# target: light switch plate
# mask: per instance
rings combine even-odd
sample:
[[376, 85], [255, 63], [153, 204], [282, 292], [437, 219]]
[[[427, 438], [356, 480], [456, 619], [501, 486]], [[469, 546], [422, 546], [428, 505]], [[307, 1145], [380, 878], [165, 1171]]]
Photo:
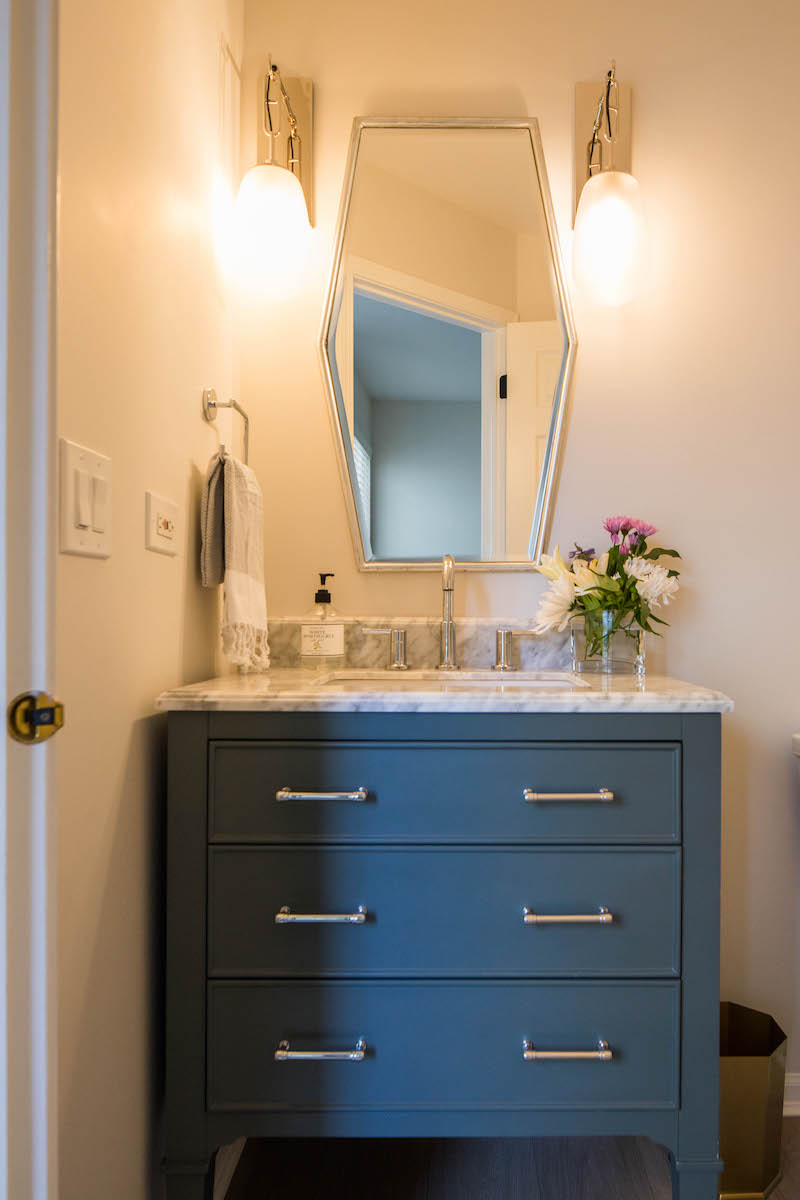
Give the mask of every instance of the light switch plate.
[[[60, 442], [60, 548], [63, 553], [107, 559], [111, 553], [111, 458], [61, 437]], [[95, 499], [99, 494], [104, 500], [102, 517], [96, 520], [94, 512]], [[101, 532], [92, 527], [96, 524], [103, 524]]]
[[177, 556], [179, 543], [178, 518], [178, 505], [169, 500], [149, 491], [145, 493], [146, 503], [146, 529], [145, 544], [147, 549], [170, 556]]

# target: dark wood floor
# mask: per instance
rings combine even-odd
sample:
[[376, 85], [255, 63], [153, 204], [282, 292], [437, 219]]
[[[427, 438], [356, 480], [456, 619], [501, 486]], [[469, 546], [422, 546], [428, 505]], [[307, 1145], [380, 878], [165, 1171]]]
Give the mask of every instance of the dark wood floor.
[[[228, 1200], [352, 1200], [671, 1200], [671, 1186], [665, 1151], [644, 1139], [514, 1139], [402, 1141], [248, 1141], [228, 1193]], [[800, 1196], [800, 1119], [784, 1121], [783, 1149], [784, 1179], [770, 1200], [798, 1200]]]

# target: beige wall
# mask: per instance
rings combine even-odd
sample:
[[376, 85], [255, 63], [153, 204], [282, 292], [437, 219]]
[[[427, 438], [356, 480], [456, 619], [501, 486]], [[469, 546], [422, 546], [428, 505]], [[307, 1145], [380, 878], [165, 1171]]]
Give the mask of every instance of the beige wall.
[[550, 252], [544, 235], [538, 232], [534, 235], [520, 235], [517, 240], [517, 306], [520, 321], [546, 321], [557, 319], [556, 306], [557, 293]]
[[366, 165], [358, 171], [349, 220], [348, 253], [458, 293], [510, 310], [517, 308], [517, 238], [513, 233], [380, 168]]
[[[60, 16], [60, 211], [58, 280], [58, 394], [60, 433], [113, 457], [113, 555], [108, 561], [59, 556], [57, 691], [67, 704], [67, 723], [58, 745], [60, 912], [60, 1200], [144, 1200], [156, 1194], [151, 1178], [160, 1096], [162, 867], [163, 723], [153, 717], [153, 699], [163, 688], [213, 674], [215, 636], [214, 597], [200, 590], [197, 574], [198, 482], [217, 439], [200, 417], [200, 390], [210, 382], [223, 394], [234, 385], [227, 285], [216, 255], [218, 218], [238, 120], [238, 80], [220, 45], [224, 36], [240, 59], [243, 20], [240, 0], [143, 0], [135, 4], [63, 0]], [[177, 559], [144, 551], [144, 494], [146, 487], [179, 501], [184, 522]]]
[[[652, 257], [647, 294], [622, 311], [589, 311], [575, 298], [580, 342], [567, 446], [553, 528], [555, 541], [597, 543], [601, 517], [625, 510], [653, 521], [685, 555], [684, 591], [658, 658], [674, 674], [724, 689], [737, 700], [737, 712], [725, 720], [723, 987], [727, 997], [766, 1007], [800, 1035], [799, 792], [789, 751], [789, 734], [800, 727], [800, 638], [797, 633], [800, 406], [797, 395], [800, 244], [795, 232], [800, 160], [793, 152], [795, 107], [791, 102], [800, 19], [796, 0], [767, 0], [756, 7], [738, 0], [676, 0], [668, 5], [583, 0], [567, 5], [501, 0], [493, 7], [412, 0], [398, 8], [353, 0], [309, 0], [302, 22], [291, 8], [247, 0], [245, 115], [254, 112], [256, 76], [270, 50], [287, 73], [311, 75], [316, 85], [316, 227], [309, 258], [292, 296], [266, 309], [251, 304], [242, 319], [242, 395], [253, 411], [254, 462], [266, 494], [268, 595], [273, 614], [302, 613], [310, 604], [317, 569], [336, 571], [334, 598], [343, 613], [430, 614], [439, 610], [438, 580], [432, 575], [362, 575], [356, 570], [315, 350], [352, 115], [537, 115], [540, 119], [558, 226], [568, 252], [572, 206], [573, 86], [577, 80], [601, 79], [611, 56], [634, 89], [634, 164], [647, 202]], [[531, 614], [542, 586], [535, 576], [473, 574], [457, 579], [457, 608], [466, 613]], [[800, 1071], [800, 1039], [796, 1036], [791, 1062]]]

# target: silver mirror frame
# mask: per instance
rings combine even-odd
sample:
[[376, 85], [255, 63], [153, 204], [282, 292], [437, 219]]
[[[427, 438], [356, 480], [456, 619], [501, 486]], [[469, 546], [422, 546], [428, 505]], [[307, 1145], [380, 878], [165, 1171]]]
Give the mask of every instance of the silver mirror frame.
[[334, 242], [334, 254], [323, 313], [318, 347], [341, 479], [355, 552], [360, 571], [441, 571], [441, 563], [437, 561], [374, 561], [366, 559], [349, 466], [345, 432], [342, 427], [330, 359], [329, 341], [357, 161], [363, 131], [371, 129], [523, 129], [528, 131], [543, 203], [548, 238], [567, 345], [554, 402], [542, 473], [532, 520], [531, 558], [518, 561], [458, 561], [456, 570], [503, 572], [533, 570], [545, 548], [557, 477], [569, 389], [577, 346], [577, 337], [554, 215], [538, 121], [534, 119], [448, 118], [397, 118], [355, 117], [353, 123]]

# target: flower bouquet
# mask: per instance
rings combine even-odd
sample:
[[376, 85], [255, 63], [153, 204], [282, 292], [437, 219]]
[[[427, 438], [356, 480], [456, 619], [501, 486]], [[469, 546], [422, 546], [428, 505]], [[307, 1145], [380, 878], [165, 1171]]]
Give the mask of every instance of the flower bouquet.
[[668, 605], [678, 591], [678, 571], [659, 562], [661, 558], [679, 559], [678, 551], [661, 547], [648, 548], [647, 541], [656, 531], [655, 527], [639, 519], [620, 516], [607, 518], [603, 526], [611, 538], [611, 548], [598, 556], [594, 548], [584, 549], [576, 544], [566, 564], [557, 546], [553, 555], [544, 555], [536, 569], [551, 581], [540, 602], [535, 630], [541, 633], [571, 627], [573, 669], [611, 672], [625, 670], [643, 674], [645, 632], [658, 633], [652, 626], [668, 624], [653, 609]]

